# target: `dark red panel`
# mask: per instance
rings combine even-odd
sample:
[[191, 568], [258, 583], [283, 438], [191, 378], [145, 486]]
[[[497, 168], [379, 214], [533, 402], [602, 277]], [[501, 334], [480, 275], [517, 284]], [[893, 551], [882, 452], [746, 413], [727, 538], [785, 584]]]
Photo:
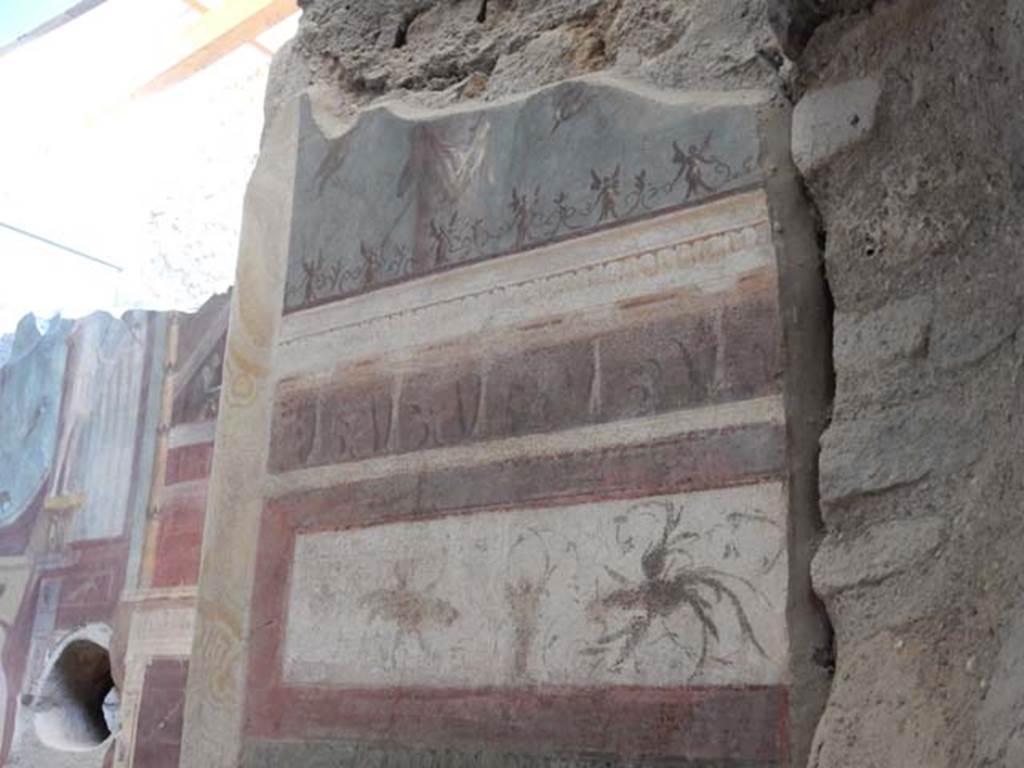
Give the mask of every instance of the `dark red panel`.
[[[716, 316], [710, 314], [672, 318], [641, 327], [621, 329], [600, 340], [600, 355], [602, 371], [601, 408], [606, 420], [644, 416], [702, 404], [718, 399], [715, 394], [718, 339]], [[752, 388], [747, 397], [758, 393]]]
[[152, 587], [167, 587], [197, 584], [198, 579], [207, 492], [207, 483], [198, 482], [173, 493], [165, 492], [160, 511], [160, 524], [158, 529]]
[[575, 503], [598, 499], [633, 497], [678, 491], [723, 487], [779, 475], [783, 472], [785, 456], [784, 429], [777, 425], [757, 424], [697, 432], [637, 445], [616, 446], [594, 451], [575, 451], [557, 455], [523, 457], [474, 466], [394, 476], [290, 495], [270, 502], [270, 511], [340, 528], [503, 508]]
[[250, 707], [246, 735], [256, 738], [338, 738], [452, 746], [478, 746], [534, 752], [594, 752], [615, 754], [625, 757], [640, 755], [778, 761], [784, 765], [786, 751], [787, 690], [780, 686], [651, 688], [622, 686], [579, 688], [537, 686], [526, 689], [454, 689], [406, 688], [340, 690], [286, 687], [259, 699], [259, 707]]
[[183, 721], [184, 699], [188, 668], [188, 659], [157, 658], [152, 660], [146, 670], [138, 712], [133, 763], [134, 768], [178, 768]]
[[550, 432], [602, 419], [600, 413], [591, 411], [591, 402], [597, 371], [595, 361], [594, 338], [567, 342], [497, 359], [488, 369], [486, 377], [485, 421], [480, 437], [491, 438]]
[[183, 482], [207, 478], [210, 474], [214, 444], [211, 442], [173, 448], [168, 451], [167, 458], [165, 480], [165, 485], [171, 485]]
[[310, 391], [298, 391], [279, 396], [275, 402], [271, 425], [271, 441], [268, 460], [268, 470], [273, 474], [296, 468], [310, 465], [317, 436], [318, 416], [318, 393]]
[[391, 433], [392, 407], [390, 378], [383, 379], [361, 387], [327, 390], [319, 393], [317, 407], [319, 419], [319, 438], [308, 461], [309, 465], [316, 465], [361, 459], [387, 452], [387, 444]]
[[763, 392], [766, 383], [781, 383], [782, 371], [781, 319], [776, 299], [763, 292], [752, 293], [749, 303], [741, 307], [733, 305], [724, 308], [722, 316], [722, 337], [724, 341], [721, 386], [725, 397], [729, 399], [747, 396], [753, 392]]
[[474, 439], [479, 425], [483, 390], [483, 376], [471, 363], [453, 361], [450, 365], [430, 369], [410, 376], [402, 383], [397, 430], [397, 452], [408, 452], [461, 443]]
[[60, 628], [72, 628], [94, 621], [111, 621], [124, 583], [124, 570], [128, 552], [128, 542], [124, 539], [73, 542], [68, 548], [75, 553], [75, 564], [66, 568], [47, 572], [46, 576], [62, 576], [61, 588], [55, 625]]

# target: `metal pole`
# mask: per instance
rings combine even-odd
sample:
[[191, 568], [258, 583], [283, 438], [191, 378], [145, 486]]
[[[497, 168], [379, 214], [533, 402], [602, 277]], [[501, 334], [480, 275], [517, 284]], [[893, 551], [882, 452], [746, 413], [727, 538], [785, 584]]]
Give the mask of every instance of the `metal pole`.
[[118, 272], [122, 272], [124, 268], [60, 243], [0, 221], [0, 226], [29, 238], [39, 241], [88, 260], [112, 269]]

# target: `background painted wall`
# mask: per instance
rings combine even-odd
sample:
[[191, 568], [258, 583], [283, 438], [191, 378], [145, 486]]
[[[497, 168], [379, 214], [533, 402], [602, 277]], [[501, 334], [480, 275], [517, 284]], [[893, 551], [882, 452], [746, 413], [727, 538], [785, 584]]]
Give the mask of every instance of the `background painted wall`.
[[[181, 720], [185, 665], [190, 649], [205, 493], [216, 412], [228, 297], [222, 295], [193, 316], [132, 311], [119, 320], [101, 312], [80, 320], [52, 322], [43, 336], [30, 316], [20, 326], [12, 357], [0, 371], [0, 432], [7, 442], [3, 467], [4, 526], [0, 529], [4, 689], [3, 760], [5, 765], [177, 765], [177, 758], [169, 747], [134, 755], [137, 728], [153, 730], [158, 711], [161, 731]], [[58, 669], [84, 670], [86, 642], [105, 659], [105, 672], [57, 685]], [[98, 717], [105, 696], [112, 719], [94, 738], [75, 741], [73, 724]]]

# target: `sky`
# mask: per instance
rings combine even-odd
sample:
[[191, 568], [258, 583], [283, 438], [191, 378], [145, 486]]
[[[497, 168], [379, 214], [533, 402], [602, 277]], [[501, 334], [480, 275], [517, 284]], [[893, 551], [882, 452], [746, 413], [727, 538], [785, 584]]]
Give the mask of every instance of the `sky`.
[[[245, 45], [183, 82], [143, 99], [129, 96], [159, 70], [180, 41], [170, 33], [186, 29], [198, 16], [183, 0], [108, 0], [75, 20], [0, 57], [0, 92], [4, 97], [4, 116], [0, 123], [0, 222], [24, 229], [122, 267], [117, 272], [0, 227], [0, 335], [11, 332], [23, 315], [79, 317], [100, 309], [119, 314], [131, 308], [195, 310], [210, 294], [225, 290], [233, 281], [244, 188], [255, 162], [262, 125], [262, 104], [270, 56], [254, 47]], [[297, 16], [259, 37], [272, 51], [292, 35]], [[0, 0], [0, 8], [7, 8], [12, 0]]]
[[0, 48], [13, 41], [18, 37], [37, 28], [49, 20], [66, 11], [77, 4], [80, 0], [0, 0]]

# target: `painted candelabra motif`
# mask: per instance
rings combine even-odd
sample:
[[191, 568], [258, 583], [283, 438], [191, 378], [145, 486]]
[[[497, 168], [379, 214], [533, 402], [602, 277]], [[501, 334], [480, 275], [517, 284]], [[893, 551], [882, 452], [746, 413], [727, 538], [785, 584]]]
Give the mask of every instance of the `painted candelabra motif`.
[[545, 603], [551, 595], [550, 584], [557, 568], [546, 540], [546, 531], [540, 531], [532, 527], [525, 527], [515, 534], [506, 554], [504, 595], [513, 633], [513, 645], [511, 674], [514, 680], [530, 679], [531, 656], [535, 653]]

